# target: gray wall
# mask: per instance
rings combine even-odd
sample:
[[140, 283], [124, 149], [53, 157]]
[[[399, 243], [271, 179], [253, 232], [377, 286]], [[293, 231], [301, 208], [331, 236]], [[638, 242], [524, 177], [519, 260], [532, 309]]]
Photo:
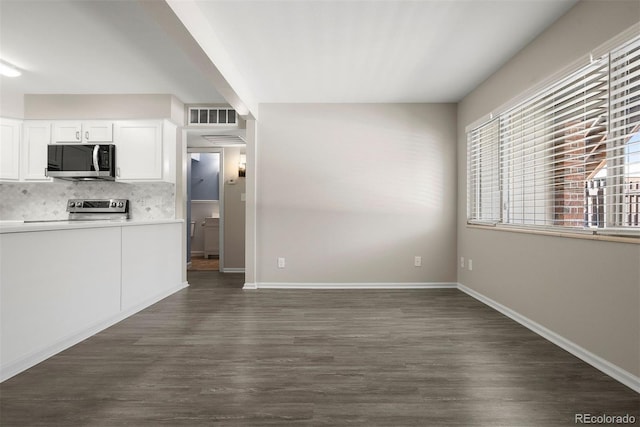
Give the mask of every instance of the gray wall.
[[32, 95], [26, 94], [24, 98], [24, 118], [31, 119], [45, 119], [49, 120], [60, 119], [152, 119], [164, 118], [169, 119], [180, 126], [184, 124], [184, 106], [174, 95], [156, 94], [120, 94], [74, 95], [67, 94], [51, 95]]
[[459, 269], [459, 282], [523, 315], [584, 348], [635, 375], [640, 375], [640, 245], [606, 242], [466, 228], [466, 126], [568, 65], [637, 22], [640, 15], [640, 1], [582, 1], [462, 101], [458, 109], [458, 255], [473, 259], [473, 271]]
[[241, 153], [244, 152], [244, 148], [236, 147], [224, 147], [224, 162], [224, 255], [223, 253], [224, 270], [233, 269], [240, 270], [245, 268], [245, 231], [246, 203], [243, 199], [243, 194], [245, 194], [245, 178], [238, 178], [238, 167]]
[[1, 89], [0, 104], [0, 117], [8, 118], [23, 119], [24, 117], [24, 97], [23, 93], [9, 87], [11, 85], [2, 85]]
[[199, 160], [191, 159], [191, 200], [219, 200], [220, 153], [200, 153]]
[[[456, 228], [456, 181], [455, 104], [260, 104], [259, 143], [257, 150], [257, 230], [256, 283], [347, 283], [456, 282]], [[277, 257], [286, 257], [286, 269], [277, 269]], [[423, 257], [423, 267], [413, 267], [416, 254]]]

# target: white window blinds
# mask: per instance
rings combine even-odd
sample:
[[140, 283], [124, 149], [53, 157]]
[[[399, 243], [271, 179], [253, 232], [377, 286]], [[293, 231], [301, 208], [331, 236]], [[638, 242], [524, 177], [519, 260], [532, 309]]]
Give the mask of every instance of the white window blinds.
[[610, 79], [610, 126], [609, 139], [611, 147], [608, 153], [608, 159], [607, 190], [609, 190], [608, 204], [611, 208], [608, 218], [609, 226], [616, 227], [640, 227], [639, 209], [640, 205], [640, 37], [624, 46], [611, 52]]
[[469, 219], [478, 222], [496, 222], [500, 220], [501, 198], [499, 168], [499, 120], [494, 120], [468, 133], [468, 203]]
[[640, 38], [636, 38], [545, 89], [535, 96], [503, 113], [468, 133], [468, 221], [473, 222], [489, 222], [527, 226], [577, 229], [640, 229]]
[[550, 226], [583, 227], [585, 219], [585, 183], [588, 178], [595, 175], [604, 159], [607, 107], [607, 60], [601, 60], [558, 84], [544, 94], [524, 103], [501, 116], [501, 146], [505, 185], [505, 201], [503, 223]]

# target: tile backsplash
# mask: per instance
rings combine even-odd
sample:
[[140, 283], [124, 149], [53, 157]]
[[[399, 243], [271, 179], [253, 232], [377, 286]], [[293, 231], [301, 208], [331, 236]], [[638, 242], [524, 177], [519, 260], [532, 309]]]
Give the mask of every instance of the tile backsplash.
[[170, 183], [139, 183], [135, 184], [114, 182], [97, 181], [83, 182], [56, 181], [49, 183], [0, 183], [0, 220], [42, 220], [67, 219], [66, 204], [68, 199], [77, 198], [94, 198], [98, 199], [121, 198], [130, 200], [130, 218], [137, 220], [170, 219], [175, 218], [175, 185]]

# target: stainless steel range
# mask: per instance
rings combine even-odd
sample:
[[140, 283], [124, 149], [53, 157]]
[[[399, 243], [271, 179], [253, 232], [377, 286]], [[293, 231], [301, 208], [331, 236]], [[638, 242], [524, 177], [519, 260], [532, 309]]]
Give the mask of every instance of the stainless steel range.
[[67, 204], [67, 209], [70, 221], [87, 220], [125, 220], [129, 218], [129, 199], [70, 199]]

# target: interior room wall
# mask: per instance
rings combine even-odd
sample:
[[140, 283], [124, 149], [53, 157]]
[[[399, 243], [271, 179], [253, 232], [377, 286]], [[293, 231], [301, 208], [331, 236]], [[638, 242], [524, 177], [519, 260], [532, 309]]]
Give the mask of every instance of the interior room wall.
[[473, 271], [458, 269], [458, 279], [460, 283], [505, 306], [637, 377], [640, 373], [640, 245], [576, 239], [470, 228], [466, 227], [466, 140], [465, 127], [582, 57], [588, 57], [590, 51], [638, 22], [640, 3], [636, 1], [581, 1], [522, 51], [458, 104], [458, 255], [473, 260]]
[[246, 120], [246, 133], [245, 137], [246, 145], [245, 151], [246, 159], [246, 166], [245, 189], [246, 193], [245, 206], [246, 213], [245, 218], [245, 285], [248, 287], [254, 287], [256, 282], [256, 186], [257, 188], [256, 175], [257, 170], [256, 166], [257, 128], [255, 120]]
[[223, 259], [225, 271], [242, 270], [245, 268], [245, 219], [246, 215], [245, 190], [245, 178], [239, 177], [238, 168], [241, 153], [245, 151], [244, 147], [225, 147], [224, 150], [224, 221], [223, 225], [224, 229], [224, 238]]
[[219, 153], [192, 153], [191, 158], [191, 200], [219, 200], [219, 185], [220, 163], [220, 157]]
[[84, 120], [99, 119], [169, 119], [181, 126], [184, 122], [184, 114], [178, 114], [177, 110], [185, 107], [174, 95], [156, 94], [91, 94], [87, 95], [75, 94], [26, 94], [24, 98], [24, 119], [44, 119], [48, 120], [63, 119], [80, 119]]
[[11, 88], [10, 85], [3, 85], [1, 89], [0, 104], [0, 117], [6, 118], [23, 119], [24, 117], [24, 94]]
[[[257, 222], [256, 283], [424, 283], [455, 282], [456, 230], [456, 181], [455, 104], [261, 104], [258, 126], [259, 144], [257, 151]], [[414, 256], [422, 256], [422, 267], [414, 267]], [[278, 257], [285, 258], [285, 268], [277, 268]]]

